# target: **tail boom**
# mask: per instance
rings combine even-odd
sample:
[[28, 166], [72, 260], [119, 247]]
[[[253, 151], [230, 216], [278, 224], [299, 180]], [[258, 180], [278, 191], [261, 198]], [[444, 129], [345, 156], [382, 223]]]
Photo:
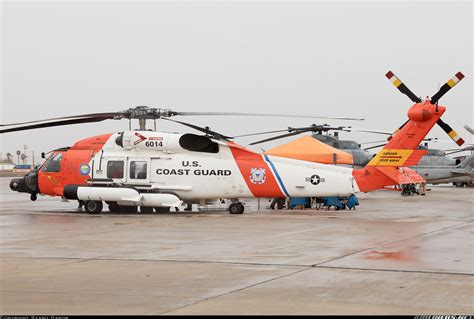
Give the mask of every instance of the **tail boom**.
[[365, 192], [393, 185], [424, 182], [424, 179], [412, 170], [404, 166], [415, 166], [426, 152], [422, 150], [416, 150], [419, 145], [439, 119], [445, 111], [445, 107], [431, 104], [430, 100], [413, 105], [408, 112], [408, 120], [402, 127], [390, 140], [382, 150], [362, 169], [354, 170], [353, 175], [361, 192]]

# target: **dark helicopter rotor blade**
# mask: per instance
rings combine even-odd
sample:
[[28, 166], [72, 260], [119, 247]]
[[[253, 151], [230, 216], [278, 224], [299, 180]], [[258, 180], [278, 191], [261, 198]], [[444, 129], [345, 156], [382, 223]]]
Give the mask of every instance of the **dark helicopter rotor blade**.
[[474, 131], [470, 126], [466, 124], [467, 125], [464, 125], [465, 130], [467, 130], [470, 134], [474, 135]]
[[254, 145], [266, 142], [283, 138], [293, 136], [306, 132], [307, 131], [295, 131], [290, 133], [277, 136], [254, 142], [253, 142], [248, 145]]
[[443, 96], [460, 81], [465, 77], [461, 72], [458, 72], [439, 89], [439, 91], [432, 96], [431, 101], [432, 104], [436, 104], [442, 96]]
[[287, 129], [277, 130], [271, 131], [259, 132], [247, 134], [234, 136], [234, 138], [246, 137], [253, 136], [269, 134], [275, 133], [290, 132], [294, 131], [296, 129], [289, 128]]
[[312, 131], [314, 132], [323, 131], [335, 131], [333, 130], [350, 132], [352, 130], [351, 127], [342, 127], [344, 126], [336, 127], [332, 127], [325, 124], [323, 125], [317, 125], [313, 124], [313, 125], [305, 127], [294, 128], [292, 127], [288, 127], [288, 129], [276, 130], [272, 131], [258, 132], [249, 134], [239, 135], [235, 136], [235, 138], [245, 137], [252, 136], [270, 134], [275, 133], [288, 132], [301, 131], [300, 133]]
[[46, 119], [15, 123], [4, 124], [0, 124], [0, 127], [11, 126], [22, 125], [39, 123], [48, 122], [53, 122], [61, 120], [70, 120], [77, 119], [92, 118], [96, 118], [111, 119], [119, 115], [121, 113], [115, 112], [109, 112], [107, 113], [99, 113], [85, 114], [73, 116], [67, 116], [63, 117]]
[[348, 128], [344, 130], [347, 131], [354, 131], [358, 132], [371, 133], [385, 135], [390, 135], [393, 134], [387, 131], [384, 131], [368, 129], [362, 129]]
[[442, 128], [455, 143], [459, 146], [463, 145], [465, 142], [448, 124], [441, 120], [441, 117], [436, 123]]
[[388, 143], [384, 143], [382, 144], [376, 145], [369, 147], [362, 149], [364, 150], [368, 150], [373, 149], [384, 146]]
[[386, 76], [399, 91], [409, 97], [414, 103], [419, 103], [423, 101], [418, 97], [391, 71], [386, 72]]
[[364, 142], [358, 144], [364, 145], [367, 144], [386, 143], [386, 141], [384, 140], [380, 140], [378, 141]]
[[300, 115], [278, 114], [252, 113], [230, 112], [183, 112], [171, 111], [170, 113], [171, 115], [194, 116], [252, 116], [275, 117], [298, 118], [307, 118], [324, 119], [347, 120], [361, 121], [366, 119], [361, 118], [343, 117], [336, 117], [314, 116]]
[[29, 130], [43, 128], [59, 126], [79, 124], [97, 122], [103, 121], [110, 118], [108, 117], [92, 117], [88, 118], [69, 119], [60, 121], [47, 122], [38, 124], [36, 124], [19, 126], [11, 128], [1, 129], [0, 134], [13, 132]]
[[181, 124], [182, 125], [187, 126], [196, 130], [212, 136], [213, 138], [220, 139], [228, 140], [233, 139], [233, 137], [224, 135], [211, 130], [208, 128], [204, 128], [193, 124], [175, 120], [172, 120], [167, 118], [163, 118], [161, 119], [165, 120]]
[[472, 151], [474, 150], [474, 146], [468, 146], [470, 147], [466, 147], [459, 149], [453, 149], [445, 150], [443, 151], [448, 152], [450, 153], [446, 153], [444, 154], [449, 155], [465, 151]]

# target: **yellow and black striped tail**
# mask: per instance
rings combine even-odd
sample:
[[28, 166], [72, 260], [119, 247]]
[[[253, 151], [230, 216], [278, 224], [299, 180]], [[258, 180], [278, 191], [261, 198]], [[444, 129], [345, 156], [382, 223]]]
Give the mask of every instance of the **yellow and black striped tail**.
[[458, 72], [442, 86], [436, 94], [432, 96], [431, 101], [432, 104], [436, 104], [443, 95], [445, 94], [452, 88], [460, 81], [464, 78], [464, 75], [460, 72]]
[[449, 125], [440, 119], [438, 119], [437, 123], [449, 136], [455, 143], [459, 146], [463, 145], [465, 142]]
[[386, 75], [386, 76], [399, 91], [404, 94], [408, 96], [413, 102], [418, 103], [422, 102], [420, 98], [415, 95], [395, 74], [392, 71], [388, 71]]

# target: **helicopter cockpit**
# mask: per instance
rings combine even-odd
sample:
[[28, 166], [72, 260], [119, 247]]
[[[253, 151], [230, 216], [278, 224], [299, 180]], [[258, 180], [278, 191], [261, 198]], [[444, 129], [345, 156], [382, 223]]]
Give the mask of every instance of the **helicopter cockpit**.
[[42, 171], [45, 172], [60, 172], [60, 167], [61, 161], [63, 157], [63, 153], [53, 153], [47, 160], [42, 167]]

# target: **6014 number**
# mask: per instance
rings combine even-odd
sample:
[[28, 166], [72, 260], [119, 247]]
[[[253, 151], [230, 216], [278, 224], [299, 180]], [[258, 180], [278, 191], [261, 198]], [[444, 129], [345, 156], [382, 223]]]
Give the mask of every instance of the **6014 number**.
[[145, 144], [146, 147], [161, 147], [163, 146], [163, 142], [161, 141], [146, 141]]

